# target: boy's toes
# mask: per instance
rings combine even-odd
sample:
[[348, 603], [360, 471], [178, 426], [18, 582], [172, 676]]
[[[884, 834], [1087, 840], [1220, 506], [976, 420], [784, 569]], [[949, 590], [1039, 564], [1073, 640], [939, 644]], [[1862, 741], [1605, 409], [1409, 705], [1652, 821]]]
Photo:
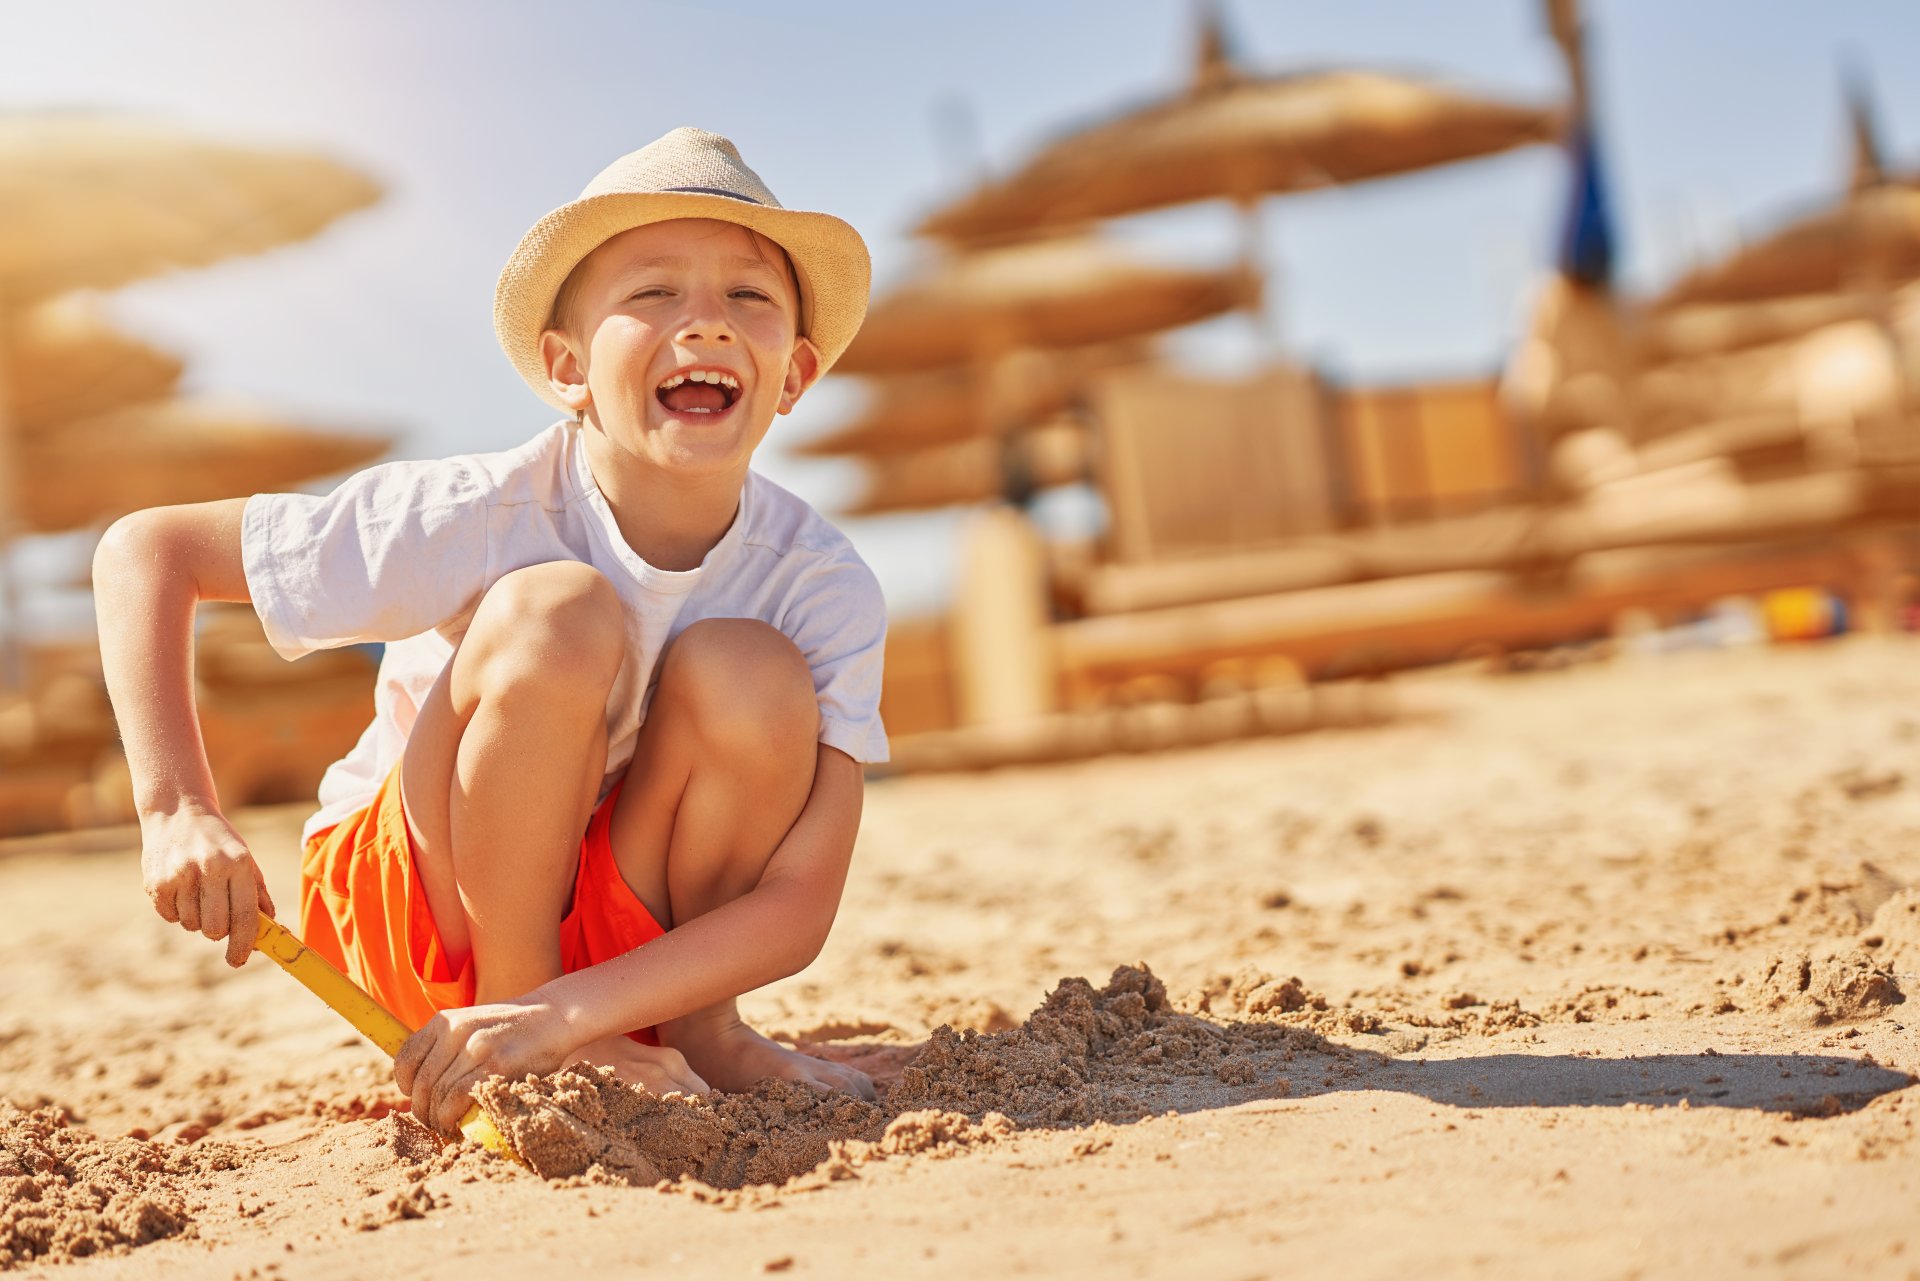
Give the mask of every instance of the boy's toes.
[[664, 1087], [654, 1086], [655, 1093], [678, 1092], [689, 1095], [706, 1093], [709, 1087], [705, 1081], [695, 1072], [681, 1052], [671, 1047], [661, 1047], [649, 1053], [657, 1072], [666, 1083]]
[[622, 1073], [631, 1084], [639, 1085], [650, 1093], [663, 1097], [700, 1095], [709, 1092], [708, 1083], [690, 1070], [674, 1071], [658, 1064], [644, 1066], [632, 1075]]
[[853, 1069], [847, 1069], [852, 1081], [852, 1092], [858, 1097], [869, 1102], [876, 1101], [877, 1095], [876, 1090], [870, 1077], [863, 1072]]
[[844, 1092], [867, 1101], [875, 1101], [876, 1093], [872, 1081], [865, 1073], [847, 1066], [816, 1060], [813, 1069], [807, 1073], [809, 1083], [827, 1090]]

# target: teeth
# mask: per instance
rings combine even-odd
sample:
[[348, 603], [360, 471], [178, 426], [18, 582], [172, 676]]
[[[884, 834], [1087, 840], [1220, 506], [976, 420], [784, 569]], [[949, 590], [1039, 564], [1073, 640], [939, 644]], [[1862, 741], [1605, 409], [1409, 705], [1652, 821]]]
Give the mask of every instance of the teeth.
[[672, 389], [689, 381], [724, 386], [736, 392], [740, 390], [740, 381], [733, 375], [717, 371], [695, 370], [685, 374], [676, 374], [663, 381], [656, 390], [663, 392]]

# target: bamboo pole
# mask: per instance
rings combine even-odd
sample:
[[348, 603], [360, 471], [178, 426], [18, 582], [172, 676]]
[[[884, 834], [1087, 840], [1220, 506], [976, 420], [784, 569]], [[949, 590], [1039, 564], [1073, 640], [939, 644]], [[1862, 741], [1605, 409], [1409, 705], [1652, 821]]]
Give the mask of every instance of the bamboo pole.
[[20, 602], [13, 562], [13, 545], [22, 527], [17, 494], [17, 452], [14, 429], [8, 412], [9, 388], [6, 379], [12, 315], [6, 300], [0, 297], [0, 694], [21, 688], [25, 683], [20, 638]]
[[1109, 684], [1147, 673], [1194, 671], [1221, 659], [1276, 654], [1292, 658], [1310, 671], [1350, 654], [1379, 656], [1395, 667], [1447, 660], [1475, 643], [1524, 646], [1562, 643], [1604, 631], [1615, 614], [1632, 607], [1695, 606], [1723, 597], [1809, 584], [1846, 584], [1858, 577], [1857, 557], [1851, 550], [1831, 545], [1727, 550], [1720, 554], [1676, 547], [1633, 551], [1623, 572], [1583, 567], [1564, 590], [1535, 591], [1510, 574], [1491, 571], [1458, 571], [1320, 588], [1073, 621], [1053, 628], [1056, 660], [1068, 684]]
[[1890, 474], [1882, 478], [1840, 470], [1725, 487], [1696, 482], [1555, 509], [1519, 506], [1405, 526], [1301, 539], [1283, 547], [1129, 564], [1103, 564], [1089, 573], [1083, 592], [1089, 611], [1096, 616], [1113, 616], [1354, 582], [1453, 572], [1518, 572], [1563, 566], [1592, 553], [1663, 545], [1722, 546], [1771, 539], [1817, 536], [1864, 523], [1900, 519], [1916, 502], [1915, 481]]

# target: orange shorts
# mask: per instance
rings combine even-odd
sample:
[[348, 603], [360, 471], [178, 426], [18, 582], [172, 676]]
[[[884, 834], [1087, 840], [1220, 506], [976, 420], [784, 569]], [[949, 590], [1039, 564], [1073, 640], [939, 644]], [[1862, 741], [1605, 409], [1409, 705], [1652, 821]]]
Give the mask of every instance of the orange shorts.
[[[305, 944], [333, 963], [406, 1024], [417, 1029], [438, 1011], [475, 1004], [476, 986], [471, 956], [452, 957], [443, 944], [414, 861], [414, 850], [403, 809], [398, 765], [394, 766], [369, 806], [305, 841], [301, 869], [301, 937]], [[563, 970], [572, 972], [624, 954], [665, 932], [619, 873], [609, 841], [610, 817], [621, 787], [618, 783], [595, 811], [582, 842], [571, 906], [559, 926]], [[642, 1043], [658, 1044], [650, 1028], [627, 1034]]]

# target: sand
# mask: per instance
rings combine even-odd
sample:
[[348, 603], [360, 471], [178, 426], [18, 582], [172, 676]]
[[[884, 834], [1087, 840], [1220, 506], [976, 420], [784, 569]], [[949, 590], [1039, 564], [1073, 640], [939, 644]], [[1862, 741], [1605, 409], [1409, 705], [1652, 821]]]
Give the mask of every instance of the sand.
[[769, 1080], [745, 1094], [659, 1099], [624, 1085], [609, 1070], [584, 1067], [516, 1083], [497, 1078], [481, 1089], [481, 1102], [520, 1157], [541, 1176], [555, 1180], [591, 1173], [597, 1181], [646, 1186], [687, 1177], [717, 1188], [782, 1183], [823, 1163], [834, 1140], [879, 1137], [885, 1125], [879, 1107], [847, 1096], [822, 1094], [795, 1083]]
[[0, 1266], [14, 1266], [39, 1257], [78, 1258], [122, 1247], [137, 1247], [183, 1232], [191, 1219], [183, 1191], [208, 1169], [230, 1168], [238, 1162], [225, 1145], [207, 1145], [199, 1149], [170, 1148], [131, 1138], [106, 1141], [71, 1127], [63, 1110], [49, 1107], [27, 1112], [0, 1101], [0, 1215]]
[[[489, 1087], [487, 1103], [535, 1169], [439, 1141], [411, 1122], [378, 1054], [267, 964], [228, 972], [215, 947], [150, 917], [127, 834], [13, 842], [0, 857], [0, 1271], [26, 1276], [516, 1276], [565, 1256], [585, 1274], [944, 1276], [979, 1270], [1071, 1276], [1486, 1276], [1920, 1276], [1920, 1037], [1920, 643], [1861, 640], [1823, 647], [1677, 655], [1498, 678], [1445, 672], [1398, 682], [1394, 724], [1179, 753], [873, 785], [848, 896], [828, 949], [812, 968], [743, 1002], [760, 1026], [871, 1073], [883, 1093], [875, 1105], [771, 1083], [742, 1096], [658, 1100], [586, 1070]], [[291, 901], [298, 808], [240, 815], [281, 901]]]
[[1120, 967], [1100, 990], [1079, 977], [1063, 982], [1021, 1025], [993, 1034], [940, 1026], [887, 1085], [881, 1106], [770, 1079], [746, 1094], [689, 1099], [653, 1097], [622, 1084], [610, 1071], [588, 1067], [517, 1082], [495, 1079], [482, 1089], [479, 1100], [526, 1164], [546, 1179], [592, 1176], [595, 1181], [641, 1185], [691, 1179], [718, 1188], [784, 1184], [811, 1174], [830, 1160], [846, 1162], [990, 1142], [1026, 1127], [1058, 1128], [1139, 1121], [1156, 1105], [1222, 1107], [1291, 1089], [1281, 1069], [1304, 1053], [1335, 1063], [1348, 1052], [1303, 1032], [1261, 1022], [1223, 1025], [1173, 1010], [1163, 984], [1145, 967]]

